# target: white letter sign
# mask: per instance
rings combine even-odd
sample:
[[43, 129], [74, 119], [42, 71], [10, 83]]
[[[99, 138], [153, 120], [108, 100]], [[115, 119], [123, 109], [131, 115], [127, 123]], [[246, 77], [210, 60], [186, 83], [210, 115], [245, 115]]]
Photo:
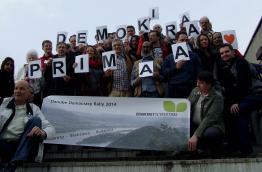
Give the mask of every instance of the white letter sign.
[[89, 72], [89, 58], [88, 54], [83, 54], [85, 55], [79, 55], [75, 57], [75, 62], [77, 65], [75, 68], [75, 73], [85, 73]]
[[172, 47], [173, 54], [175, 62], [177, 62], [181, 60], [190, 60], [189, 55], [189, 54], [186, 43], [184, 41], [183, 43], [173, 44]]

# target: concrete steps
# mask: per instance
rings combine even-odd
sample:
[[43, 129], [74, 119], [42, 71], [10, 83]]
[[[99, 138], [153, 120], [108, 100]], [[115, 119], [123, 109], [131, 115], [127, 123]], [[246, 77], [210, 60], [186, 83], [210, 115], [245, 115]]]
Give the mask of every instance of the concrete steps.
[[208, 171], [217, 172], [261, 172], [262, 166], [262, 158], [249, 158], [245, 159], [212, 159], [190, 160], [170, 160], [148, 161], [107, 161], [85, 162], [74, 161], [70, 162], [44, 162], [40, 164], [26, 164], [22, 167], [18, 168], [17, 172], [194, 172], [210, 172]]

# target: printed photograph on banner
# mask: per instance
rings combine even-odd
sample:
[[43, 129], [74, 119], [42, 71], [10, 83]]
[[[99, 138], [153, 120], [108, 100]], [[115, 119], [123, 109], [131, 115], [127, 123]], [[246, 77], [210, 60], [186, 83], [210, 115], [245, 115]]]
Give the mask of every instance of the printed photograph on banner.
[[144, 17], [138, 18], [138, 30], [141, 31], [146, 32], [150, 32], [150, 17], [146, 16], [148, 17]]
[[103, 52], [102, 55], [103, 70], [106, 71], [109, 69], [111, 70], [115, 70], [117, 69], [116, 60], [116, 54], [114, 50], [112, 51]]
[[96, 27], [96, 36], [98, 41], [102, 40], [106, 40], [108, 37], [108, 30], [106, 25], [102, 26], [100, 26]]
[[155, 20], [159, 19], [159, 7], [152, 7], [154, 8], [150, 8], [149, 11], [149, 15], [151, 20]]
[[52, 63], [52, 71], [54, 79], [56, 77], [61, 77], [66, 76], [66, 57], [61, 57], [63, 58], [53, 58]]
[[77, 31], [76, 38], [76, 40], [77, 46], [81, 44], [82, 44], [86, 45], [87, 43], [87, 39], [88, 31], [86, 30], [79, 30], [81, 31]]
[[186, 31], [189, 39], [193, 37], [193, 38], [197, 39], [197, 38], [200, 33], [200, 28], [198, 24], [200, 22], [196, 20], [188, 22], [187, 22], [183, 25], [186, 27]]
[[234, 49], [238, 49], [238, 44], [236, 35], [236, 31], [234, 30], [226, 30], [228, 31], [223, 31], [221, 32], [223, 40], [223, 43], [226, 43], [231, 44]]
[[42, 77], [41, 64], [41, 60], [36, 60], [32, 61], [29, 61], [27, 66], [28, 68], [28, 77], [31, 79], [41, 78]]
[[143, 62], [139, 63], [139, 77], [148, 77], [153, 76], [153, 71], [154, 73], [153, 68], [153, 61], [149, 61], [147, 62]]
[[64, 43], [67, 41], [68, 32], [62, 31], [60, 32], [58, 32], [57, 35], [57, 43], [61, 42], [65, 42]]
[[175, 39], [175, 36], [177, 32], [177, 22], [175, 21], [171, 22], [169, 22], [165, 24], [166, 30], [166, 36], [171, 39]]
[[88, 54], [83, 54], [85, 55], [79, 55], [75, 57], [75, 62], [76, 66], [75, 69], [75, 73], [88, 73], [89, 71], [89, 58]]
[[127, 25], [120, 25], [116, 27], [116, 35], [118, 39], [124, 40], [126, 38], [127, 34]]
[[186, 22], [190, 22], [190, 17], [189, 12], [185, 12], [179, 16], [180, 20], [180, 24], [185, 24]]
[[[190, 102], [186, 99], [151, 98], [101, 97], [67, 96], [49, 96], [44, 99], [42, 107], [42, 111], [50, 122], [56, 129], [56, 133], [55, 138], [49, 140], [45, 140], [45, 143], [72, 145], [130, 149], [143, 150], [162, 150], [183, 151], [187, 150], [187, 144], [190, 134]], [[136, 108], [130, 108], [131, 105]]]
[[172, 50], [174, 58], [174, 61], [177, 62], [181, 60], [190, 60], [189, 54], [187, 46], [185, 42], [181, 43], [175, 44], [172, 45]]

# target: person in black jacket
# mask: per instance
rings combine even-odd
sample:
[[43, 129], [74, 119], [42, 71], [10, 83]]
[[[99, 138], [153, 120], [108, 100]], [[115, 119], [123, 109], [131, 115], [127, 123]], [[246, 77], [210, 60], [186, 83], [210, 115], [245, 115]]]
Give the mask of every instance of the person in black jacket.
[[249, 130], [249, 119], [250, 113], [260, 108], [262, 103], [262, 92], [255, 92], [252, 89], [252, 74], [248, 62], [244, 59], [237, 57], [234, 50], [230, 44], [224, 44], [219, 50], [221, 56], [221, 60], [218, 66], [218, 78], [224, 91], [225, 101], [225, 117], [226, 131], [228, 135], [229, 142], [233, 142], [234, 146], [239, 146], [242, 156], [246, 156], [250, 155], [253, 151], [250, 141]]
[[6, 57], [3, 61], [1, 65], [0, 76], [0, 96], [1, 98], [10, 97], [13, 95], [14, 85], [14, 60], [10, 57]]

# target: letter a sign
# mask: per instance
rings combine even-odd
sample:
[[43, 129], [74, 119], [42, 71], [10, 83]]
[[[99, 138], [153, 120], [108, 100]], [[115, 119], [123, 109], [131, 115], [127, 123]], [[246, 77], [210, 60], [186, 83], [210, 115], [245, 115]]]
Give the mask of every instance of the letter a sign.
[[177, 62], [181, 60], [190, 60], [189, 55], [189, 54], [186, 43], [184, 41], [183, 43], [173, 44], [172, 47], [173, 54], [175, 62]]
[[146, 77], [153, 76], [153, 61], [147, 61], [149, 62], [145, 62], [139, 63], [139, 77]]

